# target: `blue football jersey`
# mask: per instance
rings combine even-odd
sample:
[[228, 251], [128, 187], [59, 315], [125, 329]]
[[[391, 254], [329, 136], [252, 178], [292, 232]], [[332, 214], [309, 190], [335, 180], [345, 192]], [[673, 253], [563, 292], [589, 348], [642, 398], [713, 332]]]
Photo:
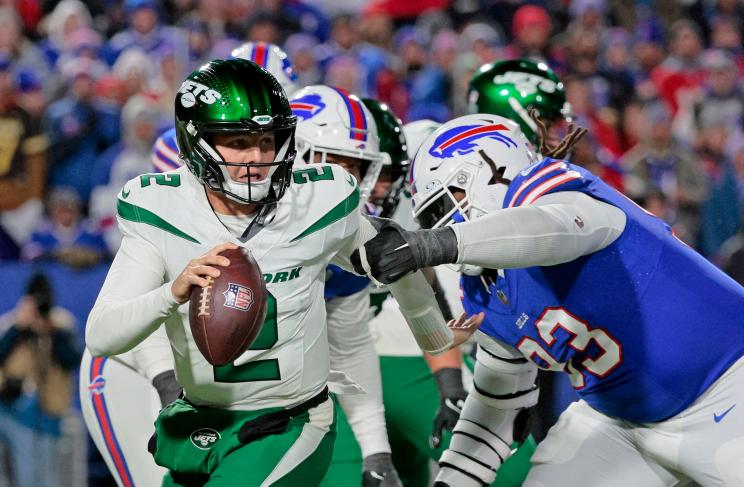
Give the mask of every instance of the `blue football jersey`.
[[[594, 253], [560, 265], [505, 270], [500, 273], [488, 270], [481, 276], [462, 276], [464, 307], [470, 315], [484, 310], [486, 316], [481, 331], [516, 348], [543, 369], [567, 372], [577, 393], [594, 408], [608, 415], [638, 423], [660, 421], [675, 415], [689, 406], [744, 353], [744, 289], [696, 252], [674, 237], [668, 226], [584, 169], [562, 161], [546, 159], [523, 170], [510, 184], [504, 203], [505, 208], [529, 205], [542, 195], [562, 191], [578, 191], [619, 208], [628, 217], [625, 229], [611, 245]], [[576, 224], [580, 227], [584, 224], [577, 215]]]
[[324, 294], [325, 299], [328, 300], [338, 297], [346, 297], [361, 291], [369, 285], [370, 281], [366, 276], [359, 276], [344, 270], [336, 265], [331, 264], [326, 267], [326, 278]]

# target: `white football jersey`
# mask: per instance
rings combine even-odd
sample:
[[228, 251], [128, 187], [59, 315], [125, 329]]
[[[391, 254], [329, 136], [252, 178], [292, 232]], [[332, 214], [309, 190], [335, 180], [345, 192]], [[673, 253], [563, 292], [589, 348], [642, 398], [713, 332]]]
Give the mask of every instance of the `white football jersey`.
[[166, 271], [164, 282], [172, 281], [190, 261], [223, 242], [232, 242], [248, 249], [259, 264], [269, 293], [267, 317], [255, 343], [232, 364], [216, 368], [207, 362], [197, 348], [190, 331], [187, 302], [164, 322], [174, 355], [177, 378], [189, 400], [197, 404], [236, 409], [255, 409], [295, 405], [319, 393], [326, 384], [329, 368], [325, 307], [323, 296], [325, 268], [331, 261], [349, 269], [348, 256], [358, 243], [360, 229], [359, 192], [355, 179], [339, 166], [328, 164], [311, 164], [295, 169], [291, 184], [266, 225], [244, 244], [226, 229], [212, 210], [201, 182], [184, 167], [163, 174], [146, 174], [129, 181], [118, 196], [118, 221], [123, 233], [150, 243], [162, 257]]

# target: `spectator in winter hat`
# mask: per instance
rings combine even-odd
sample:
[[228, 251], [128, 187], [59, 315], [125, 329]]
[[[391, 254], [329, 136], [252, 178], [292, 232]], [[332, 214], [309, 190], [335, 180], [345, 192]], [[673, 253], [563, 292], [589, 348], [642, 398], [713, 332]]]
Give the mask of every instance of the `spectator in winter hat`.
[[665, 40], [662, 26], [657, 19], [651, 17], [641, 21], [637, 25], [633, 37], [635, 43], [633, 49], [635, 58], [639, 65], [641, 78], [645, 79], [652, 70], [663, 61], [665, 52], [664, 47]]
[[112, 68], [112, 73], [124, 83], [125, 94], [126, 99], [139, 93], [147, 92], [151, 83], [155, 80], [156, 74], [155, 67], [147, 54], [137, 47], [131, 47], [121, 54]]
[[45, 55], [37, 46], [26, 38], [23, 34], [21, 20], [17, 13], [12, 7], [5, 6], [0, 8], [0, 52], [11, 60], [10, 70], [14, 75], [23, 70], [35, 71], [43, 81], [45, 92], [50, 98], [58, 88], [58, 84]]
[[713, 48], [722, 49], [728, 51], [732, 56], [734, 61], [738, 66], [741, 71], [744, 71], [744, 50], [742, 46], [742, 19], [737, 20], [731, 16], [717, 16], [711, 23], [710, 46]]
[[64, 53], [68, 53], [73, 49], [74, 35], [80, 29], [89, 28], [92, 24], [92, 19], [88, 8], [80, 0], [63, 0], [57, 4], [52, 12], [44, 20], [42, 24], [48, 36], [39, 44], [49, 61], [50, 65], [55, 65], [60, 55]]
[[101, 234], [95, 227], [82, 218], [82, 210], [81, 201], [75, 190], [61, 187], [52, 191], [47, 199], [47, 211], [48, 217], [23, 247], [22, 256], [24, 260], [56, 260], [77, 268], [92, 266], [101, 261], [108, 253]]
[[28, 112], [31, 117], [40, 120], [46, 107], [47, 101], [42, 89], [42, 84], [37, 75], [31, 71], [22, 71], [17, 75], [16, 82], [18, 93], [18, 105]]
[[515, 12], [512, 21], [512, 32], [513, 42], [505, 49], [505, 58], [528, 58], [547, 62], [554, 69], [559, 68], [559, 56], [550, 50], [549, 41], [552, 31], [552, 22], [547, 11], [538, 5], [524, 5]]
[[622, 28], [608, 29], [604, 36], [600, 67], [600, 73], [609, 84], [608, 101], [609, 106], [621, 113], [628, 100], [634, 96], [634, 74], [631, 61], [631, 41], [630, 34]]
[[498, 55], [498, 49], [503, 45], [503, 33], [499, 31], [496, 27], [484, 22], [475, 22], [467, 25], [460, 33], [460, 43], [458, 47], [461, 53], [472, 53], [479, 57], [481, 65], [495, 61]]
[[694, 90], [701, 86], [704, 78], [704, 73], [700, 61], [703, 46], [701, 36], [698, 27], [689, 20], [679, 20], [672, 25], [670, 39], [670, 52], [664, 61], [651, 72], [651, 78], [660, 96], [671, 108], [675, 115], [680, 105], [680, 98], [685, 90]]
[[68, 87], [67, 95], [49, 106], [43, 118], [45, 129], [50, 141], [50, 153], [54, 155], [50, 165], [50, 183], [53, 187], [66, 186], [74, 188], [83, 201], [87, 201], [91, 188], [91, 176], [95, 159], [98, 152], [110, 142], [106, 138], [107, 132], [103, 130], [100, 115], [94, 104], [94, 89], [96, 78], [104, 74], [102, 65], [85, 58], [79, 58], [69, 62], [62, 67], [62, 73]]
[[106, 59], [111, 66], [126, 49], [136, 47], [148, 54], [155, 52], [165, 42], [178, 43], [183, 42], [183, 35], [175, 28], [161, 25], [158, 12], [159, 4], [158, 0], [125, 0], [124, 5], [128, 23], [128, 28], [112, 37], [106, 48]]
[[670, 109], [663, 103], [658, 101], [644, 106], [642, 114], [639, 144], [623, 156], [621, 163], [626, 171], [625, 188], [628, 196], [642, 200], [651, 190], [660, 190], [669, 201], [676, 214], [675, 230], [681, 239], [691, 245], [696, 244], [699, 225], [700, 206], [708, 193], [708, 185], [704, 174], [698, 166], [692, 151], [673, 138], [671, 129], [672, 123], [672, 115]]
[[738, 82], [739, 70], [731, 57], [726, 51], [718, 50], [712, 50], [705, 53], [703, 57], [703, 66], [707, 74], [702, 98], [695, 103], [693, 110], [695, 126], [699, 131], [713, 119], [725, 119], [731, 127], [741, 127], [744, 120], [744, 93]]

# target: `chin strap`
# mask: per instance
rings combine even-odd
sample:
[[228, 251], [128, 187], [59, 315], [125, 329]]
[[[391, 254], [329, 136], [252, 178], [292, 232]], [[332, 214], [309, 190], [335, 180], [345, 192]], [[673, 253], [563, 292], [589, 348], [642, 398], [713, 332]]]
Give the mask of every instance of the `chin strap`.
[[255, 218], [250, 223], [239, 239], [242, 242], [246, 242], [253, 237], [272, 221], [276, 213], [276, 208], [277, 204], [275, 202], [265, 205], [261, 205]]

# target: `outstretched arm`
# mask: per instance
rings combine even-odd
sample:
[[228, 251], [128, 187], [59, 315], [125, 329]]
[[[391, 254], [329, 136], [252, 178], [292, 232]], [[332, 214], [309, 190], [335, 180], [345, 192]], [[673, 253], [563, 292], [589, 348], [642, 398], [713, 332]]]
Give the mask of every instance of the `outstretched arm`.
[[597, 251], [611, 244], [624, 231], [626, 216], [620, 209], [579, 192], [561, 192], [541, 197], [531, 205], [495, 211], [479, 219], [432, 230], [406, 231], [392, 224], [385, 226], [376, 237], [366, 243], [352, 258], [357, 271], [365, 272], [380, 282], [391, 283], [419, 268], [450, 263], [464, 263], [490, 268], [517, 268], [560, 264]]

